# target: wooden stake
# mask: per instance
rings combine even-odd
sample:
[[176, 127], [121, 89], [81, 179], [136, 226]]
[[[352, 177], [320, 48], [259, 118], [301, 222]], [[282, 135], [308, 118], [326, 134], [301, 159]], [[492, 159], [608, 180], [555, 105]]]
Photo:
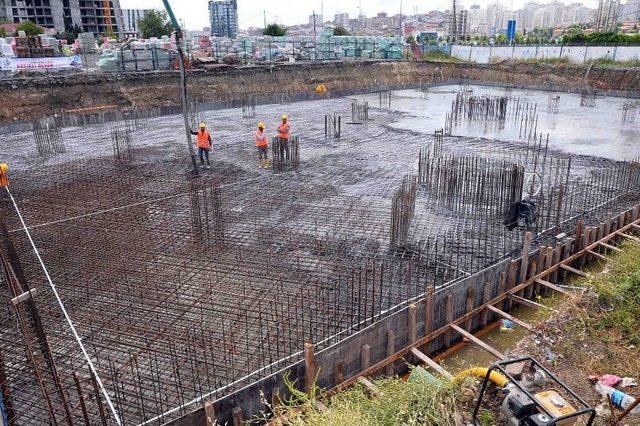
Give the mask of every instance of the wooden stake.
[[416, 304], [411, 304], [408, 309], [408, 324], [409, 342], [413, 342], [417, 340], [417, 327], [416, 308]]
[[206, 419], [205, 420], [205, 425], [208, 426], [214, 426], [217, 424], [214, 406], [212, 401], [205, 401], [203, 404]]
[[[392, 330], [387, 330], [387, 349], [386, 354], [388, 358], [395, 353], [395, 332]], [[394, 364], [390, 363], [386, 368], [385, 373], [387, 377], [393, 377], [395, 372], [394, 369]]]
[[487, 305], [487, 310], [489, 310], [494, 312], [500, 316], [513, 322], [517, 324], [530, 331], [532, 331], [533, 327], [527, 323], [517, 318], [512, 316], [507, 313], [502, 311], [495, 307], [491, 305]]
[[449, 380], [453, 379], [452, 375], [429, 357], [414, 347], [409, 350], [413, 355], [421, 361], [425, 363], [429, 367], [436, 371], [439, 374]]
[[370, 365], [370, 346], [366, 344], [361, 347], [361, 370], [366, 370]]
[[232, 410], [233, 426], [243, 426], [244, 420], [244, 416], [242, 408], [239, 405]]
[[463, 329], [454, 324], [451, 324], [450, 327], [451, 328], [459, 333], [472, 342], [493, 355], [499, 359], [506, 359], [505, 355], [495, 349], [489, 345], [474, 336]]
[[316, 375], [316, 367], [315, 362], [314, 347], [312, 343], [306, 342], [304, 345], [305, 372], [305, 391], [307, 394], [311, 394], [313, 388]]
[[336, 384], [337, 385], [343, 382], [344, 380], [344, 364], [341, 362], [336, 362], [335, 365], [334, 376], [334, 380]]
[[[453, 297], [450, 293], [446, 298], [445, 311], [445, 323], [451, 323], [453, 320]], [[451, 340], [451, 332], [447, 331], [444, 335], [443, 340], [444, 338], [444, 343], [445, 347], [450, 346]]]

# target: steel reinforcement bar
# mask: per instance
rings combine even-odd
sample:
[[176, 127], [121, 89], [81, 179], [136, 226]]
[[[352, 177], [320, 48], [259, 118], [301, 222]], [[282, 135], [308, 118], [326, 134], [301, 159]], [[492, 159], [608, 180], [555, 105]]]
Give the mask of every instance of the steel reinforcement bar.
[[302, 390], [309, 389], [313, 380], [320, 387], [328, 390], [323, 394], [328, 396], [345, 389], [368, 376], [376, 374], [392, 375], [406, 370], [406, 364], [399, 362], [402, 358], [424, 361], [423, 357], [416, 357], [418, 347], [425, 354], [432, 354], [446, 349], [462, 339], [463, 335], [484, 327], [490, 321], [511, 308], [512, 304], [527, 304], [536, 294], [551, 290], [569, 293], [554, 284], [568, 274], [587, 275], [578, 269], [591, 260], [606, 259], [606, 253], [620, 250], [615, 246], [624, 239], [640, 242], [640, 238], [630, 234], [640, 231], [640, 205], [616, 215], [611, 215], [597, 226], [586, 227], [583, 220], [578, 221], [573, 237], [559, 240], [554, 248], [542, 246], [534, 251], [531, 246], [532, 236], [529, 232], [525, 237], [521, 257], [515, 260], [506, 260], [468, 277], [452, 286], [441, 288], [436, 291], [433, 286], [427, 286], [425, 293], [404, 309], [371, 325], [346, 339], [316, 353], [312, 343], [306, 343], [304, 349], [305, 359], [279, 371], [270, 376], [215, 401], [197, 401], [201, 406], [185, 416], [173, 421], [171, 425], [208, 425], [228, 422], [238, 426], [246, 418], [268, 411], [264, 400], [276, 404], [288, 395], [283, 379], [286, 375]]

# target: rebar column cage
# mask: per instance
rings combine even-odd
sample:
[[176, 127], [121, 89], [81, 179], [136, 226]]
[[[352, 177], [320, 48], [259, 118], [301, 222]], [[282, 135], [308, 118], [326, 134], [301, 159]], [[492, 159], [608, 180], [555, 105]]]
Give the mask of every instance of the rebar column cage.
[[119, 162], [132, 161], [134, 158], [134, 152], [132, 147], [131, 136], [131, 132], [127, 129], [117, 129], [111, 131], [111, 139], [112, 143], [113, 155], [114, 160]]
[[272, 152], [272, 170], [275, 172], [279, 172], [298, 169], [300, 163], [299, 140], [299, 135], [291, 135], [288, 140], [277, 137], [272, 138], [271, 148]]
[[357, 100], [353, 100], [351, 106], [352, 119], [351, 122], [353, 124], [361, 124], [366, 123], [369, 119], [369, 106], [368, 101], [361, 102]]
[[195, 179], [189, 182], [189, 195], [191, 210], [192, 234], [196, 241], [218, 245], [224, 243], [224, 228], [223, 203], [219, 179], [212, 180]]
[[588, 87], [581, 90], [581, 95], [580, 106], [591, 107], [595, 107], [596, 105], [596, 93], [594, 89], [590, 87]]
[[386, 91], [382, 92], [379, 92], [379, 108], [391, 108], [392, 92], [390, 91]]
[[550, 113], [558, 113], [559, 111], [560, 94], [553, 93], [549, 93], [548, 100], [547, 111]]
[[622, 122], [629, 123], [634, 123], [636, 119], [636, 115], [639, 104], [635, 101], [631, 101], [629, 102], [625, 102], [622, 107]]
[[403, 179], [401, 186], [394, 193], [392, 199], [390, 239], [390, 246], [393, 248], [401, 248], [406, 245], [411, 223], [415, 213], [415, 206], [417, 191], [417, 177], [414, 175], [406, 175]]
[[34, 128], [33, 133], [34, 139], [36, 143], [37, 152], [40, 157], [49, 157], [58, 154], [66, 153], [66, 150], [60, 128], [46, 124], [46, 126], [42, 128]]
[[324, 130], [325, 139], [341, 139], [341, 117], [335, 113], [332, 115], [329, 114], [325, 115], [325, 126]]
[[257, 103], [255, 98], [251, 97], [250, 98], [244, 99], [241, 102], [242, 116], [244, 118], [254, 118], [256, 115], [256, 105]]
[[421, 149], [419, 159], [418, 183], [426, 190], [428, 198], [456, 212], [474, 216], [481, 215], [487, 217], [502, 217], [508, 213], [510, 205], [521, 199], [524, 182], [524, 166], [504, 160], [494, 160], [477, 156], [433, 155], [430, 149]]

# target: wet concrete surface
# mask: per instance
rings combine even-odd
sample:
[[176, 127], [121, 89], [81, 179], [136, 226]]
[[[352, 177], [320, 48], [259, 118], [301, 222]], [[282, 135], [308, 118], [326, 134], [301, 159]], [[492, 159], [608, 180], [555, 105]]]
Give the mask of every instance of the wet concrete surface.
[[[521, 102], [537, 103], [537, 111], [539, 116], [538, 131], [545, 135], [549, 133], [549, 146], [567, 153], [596, 156], [616, 160], [632, 159], [640, 156], [640, 116], [634, 123], [622, 122], [622, 107], [630, 99], [597, 96], [595, 107], [580, 106], [581, 95], [565, 93], [514, 89], [510, 91], [509, 96], [519, 98]], [[444, 127], [446, 114], [451, 110], [451, 104], [460, 88], [457, 84], [432, 88], [426, 91], [416, 90], [405, 90], [392, 92], [391, 110], [402, 112], [403, 117], [390, 125], [394, 128], [412, 131], [428, 135]], [[513, 141], [527, 142], [519, 137], [519, 122], [513, 124], [508, 118], [503, 129], [490, 128], [486, 130], [483, 123], [474, 123], [462, 126], [453, 126], [453, 136], [470, 136]], [[470, 86], [474, 96], [504, 96], [507, 92], [501, 88], [478, 86]], [[560, 96], [558, 113], [547, 111], [548, 98], [551, 93]], [[368, 101], [371, 106], [379, 106], [379, 94], [358, 97]]]

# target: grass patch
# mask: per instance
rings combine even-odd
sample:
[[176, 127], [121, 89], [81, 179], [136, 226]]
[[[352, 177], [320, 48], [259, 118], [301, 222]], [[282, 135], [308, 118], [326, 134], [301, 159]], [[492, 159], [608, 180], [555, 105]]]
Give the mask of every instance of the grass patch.
[[519, 60], [519, 62], [534, 64], [570, 64], [572, 63], [568, 58], [564, 57], [562, 58], [531, 58], [527, 59]]
[[435, 50], [424, 53], [423, 58], [424, 61], [444, 62], [459, 63], [463, 61], [458, 58], [452, 56], [448, 54], [438, 50]]
[[[371, 425], [392, 426], [400, 424], [411, 425], [428, 425], [455, 426], [462, 418], [464, 401], [471, 401], [475, 396], [475, 392], [470, 386], [471, 380], [469, 379], [454, 383], [422, 380], [405, 382], [398, 378], [384, 378], [372, 381], [381, 394], [369, 399], [362, 385], [358, 384], [334, 396], [326, 402], [327, 410], [319, 411], [313, 403], [317, 390], [309, 396], [295, 389], [292, 383], [286, 383], [293, 396], [284, 405], [273, 408], [277, 417], [286, 418], [284, 423], [288, 425], [327, 425], [356, 426]], [[491, 413], [483, 413], [483, 420], [491, 424], [492, 418]]]
[[640, 67], [640, 60], [616, 61], [611, 58], [601, 58], [599, 59], [595, 59], [590, 62], [594, 65], [605, 67]]
[[[590, 315], [589, 322], [594, 325], [600, 330], [614, 332], [622, 342], [635, 345], [640, 344], [640, 243], [626, 243], [622, 245], [623, 251], [613, 258], [602, 272], [587, 280], [585, 284], [597, 294], [597, 311]], [[610, 334], [603, 337], [615, 337]]]

